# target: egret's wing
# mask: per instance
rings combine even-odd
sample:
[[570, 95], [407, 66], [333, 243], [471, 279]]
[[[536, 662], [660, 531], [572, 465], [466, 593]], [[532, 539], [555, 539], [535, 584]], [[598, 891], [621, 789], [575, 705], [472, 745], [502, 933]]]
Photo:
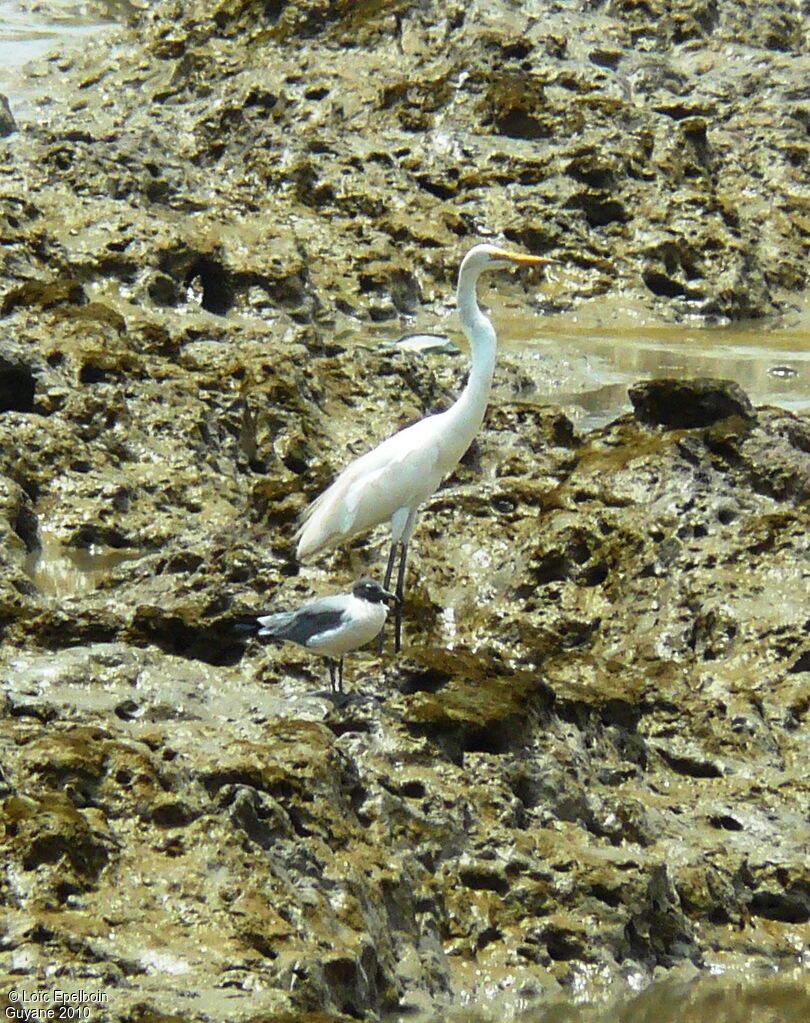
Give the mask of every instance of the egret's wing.
[[323, 494], [305, 511], [303, 523], [296, 535], [299, 541], [298, 556], [303, 558], [329, 544], [348, 538], [389, 519], [401, 508], [418, 505], [437, 487], [443, 473], [437, 474], [441, 444], [439, 415], [421, 421], [389, 438], [381, 444], [349, 465]]

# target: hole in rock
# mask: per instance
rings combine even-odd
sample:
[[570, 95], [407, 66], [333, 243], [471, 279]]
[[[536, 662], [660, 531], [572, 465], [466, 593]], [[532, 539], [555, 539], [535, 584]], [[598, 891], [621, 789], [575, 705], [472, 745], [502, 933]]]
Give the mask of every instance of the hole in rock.
[[30, 368], [24, 365], [10, 363], [4, 359], [0, 358], [0, 412], [13, 411], [30, 413], [34, 411], [35, 377]]
[[227, 271], [219, 264], [208, 257], [200, 257], [189, 269], [184, 282], [185, 286], [189, 287], [195, 280], [199, 280], [202, 287], [202, 297], [200, 303], [203, 309], [217, 315], [225, 315], [233, 305], [234, 297], [233, 289]]

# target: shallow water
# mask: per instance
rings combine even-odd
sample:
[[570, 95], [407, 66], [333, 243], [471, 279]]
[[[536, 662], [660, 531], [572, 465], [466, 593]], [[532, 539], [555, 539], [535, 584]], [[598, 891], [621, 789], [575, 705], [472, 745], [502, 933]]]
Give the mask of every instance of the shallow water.
[[626, 389], [637, 381], [658, 376], [686, 377], [709, 376], [734, 380], [745, 390], [754, 404], [775, 404], [798, 412], [810, 409], [810, 323], [797, 316], [795, 325], [783, 324], [777, 327], [754, 323], [720, 327], [645, 324], [599, 325], [570, 316], [545, 318], [536, 324], [537, 329], [521, 346], [526, 357], [546, 360], [551, 372], [548, 389], [539, 389], [537, 399], [561, 404], [583, 429], [603, 423], [630, 408]]
[[807, 968], [797, 968], [765, 977], [753, 977], [737, 970], [725, 975], [699, 974], [690, 979], [662, 978], [635, 992], [630, 984], [621, 992], [596, 996], [586, 990], [573, 991], [566, 1000], [554, 1000], [541, 1008], [518, 1011], [503, 1004], [493, 1012], [480, 1007], [458, 1010], [442, 1018], [442, 1023], [491, 1023], [496, 1019], [501, 1023], [506, 1019], [519, 1023], [806, 1023], [810, 1018], [810, 973]]
[[36, 91], [22, 72], [23, 66], [52, 52], [65, 52], [87, 40], [97, 38], [102, 31], [122, 19], [127, 8], [126, 0], [102, 0], [94, 4], [79, 3], [68, 0], [51, 0], [47, 3], [28, 3], [23, 5], [17, 0], [0, 0], [0, 91], [8, 97], [15, 117], [31, 114], [31, 102]]
[[88, 548], [74, 548], [66, 547], [52, 535], [44, 533], [41, 538], [41, 546], [26, 558], [25, 571], [41, 594], [55, 598], [63, 598], [94, 591], [107, 575], [125, 561], [137, 558], [140, 554], [131, 550], [119, 550], [99, 545], [93, 545]]
[[[526, 386], [519, 396], [529, 401], [559, 405], [582, 431], [602, 425], [631, 408], [627, 388], [641, 380], [662, 376], [682, 377], [709, 376], [735, 380], [756, 404], [775, 404], [797, 412], [810, 411], [810, 297], [800, 298], [794, 311], [778, 324], [754, 322], [720, 327], [655, 322], [620, 297], [590, 304], [572, 313], [545, 315], [532, 309], [531, 303], [513, 297], [504, 301], [492, 291], [484, 293], [498, 334], [501, 350], [515, 357], [525, 371]], [[455, 317], [449, 313], [438, 318], [419, 316], [412, 330], [443, 332], [467, 349]], [[383, 342], [397, 336], [391, 324], [356, 328], [355, 343]], [[424, 355], [431, 360], [453, 358], [439, 352]], [[351, 344], [349, 330], [340, 339]]]

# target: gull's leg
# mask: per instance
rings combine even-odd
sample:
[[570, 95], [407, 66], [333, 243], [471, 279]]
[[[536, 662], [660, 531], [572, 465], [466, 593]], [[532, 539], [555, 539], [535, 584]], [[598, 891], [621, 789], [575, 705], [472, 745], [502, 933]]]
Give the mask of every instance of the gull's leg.
[[335, 663], [332, 658], [327, 658], [327, 662], [329, 670], [331, 691], [334, 692], [336, 691], [336, 672]]
[[[383, 586], [386, 590], [389, 588], [394, 566], [398, 543], [396, 540], [391, 545]], [[378, 654], [382, 654], [384, 645], [384, 624], [377, 639], [377, 648]]]
[[395, 593], [396, 597], [395, 618], [395, 652], [399, 652], [401, 648], [402, 609], [404, 596], [404, 587], [405, 573], [408, 550], [408, 542], [403, 542], [398, 571], [397, 583]]
[[341, 693], [344, 693], [343, 678], [344, 658], [342, 656], [338, 662], [338, 691]]

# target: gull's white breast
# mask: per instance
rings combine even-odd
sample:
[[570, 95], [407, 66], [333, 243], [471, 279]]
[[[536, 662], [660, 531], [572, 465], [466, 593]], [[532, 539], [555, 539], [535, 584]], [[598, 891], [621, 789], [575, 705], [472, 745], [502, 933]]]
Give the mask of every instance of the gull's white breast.
[[352, 595], [347, 599], [341, 623], [334, 628], [311, 638], [306, 644], [307, 648], [323, 655], [338, 658], [361, 647], [370, 642], [378, 635], [384, 624], [388, 613], [388, 608], [385, 604], [366, 601]]

